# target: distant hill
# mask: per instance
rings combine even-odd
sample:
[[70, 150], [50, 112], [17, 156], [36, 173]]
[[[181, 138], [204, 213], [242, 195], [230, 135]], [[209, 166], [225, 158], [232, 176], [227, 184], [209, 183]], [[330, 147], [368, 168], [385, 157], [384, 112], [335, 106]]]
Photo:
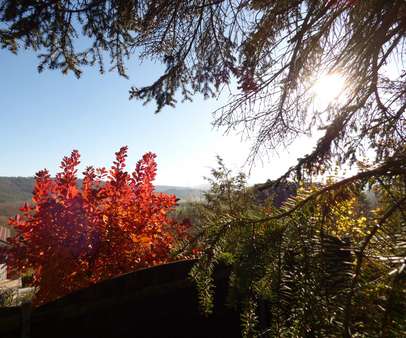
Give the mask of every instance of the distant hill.
[[34, 177], [0, 177], [0, 203], [7, 203], [21, 201], [25, 201], [30, 200], [32, 194], [34, 183]]
[[[0, 225], [7, 224], [8, 218], [17, 214], [19, 208], [23, 203], [31, 200], [34, 183], [34, 177], [0, 177]], [[172, 186], [159, 185], [155, 187], [156, 191], [176, 195], [181, 201], [198, 199], [202, 196], [203, 190], [188, 187]]]
[[0, 177], [0, 225], [7, 224], [8, 218], [17, 214], [21, 205], [25, 202], [31, 200], [32, 193], [34, 184], [34, 177]]
[[169, 194], [173, 194], [175, 195], [182, 201], [196, 200], [202, 198], [204, 191], [205, 190], [195, 188], [176, 186], [156, 185], [158, 186], [155, 186], [155, 191]]

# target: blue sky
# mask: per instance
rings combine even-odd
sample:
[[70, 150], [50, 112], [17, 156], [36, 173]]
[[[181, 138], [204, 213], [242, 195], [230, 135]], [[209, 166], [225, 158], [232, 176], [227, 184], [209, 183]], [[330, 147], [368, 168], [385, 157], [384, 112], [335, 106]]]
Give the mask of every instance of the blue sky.
[[[79, 80], [72, 75], [64, 75], [57, 71], [46, 70], [42, 73], [37, 73], [38, 60], [32, 52], [22, 51], [16, 56], [5, 50], [0, 50], [0, 132], [1, 142], [0, 163], [0, 176], [32, 176], [40, 169], [47, 168], [55, 175], [61, 158], [77, 148], [82, 156], [81, 170], [87, 165], [110, 166], [115, 152], [123, 145], [129, 145], [129, 169], [133, 168], [137, 160], [148, 150], [157, 153], [158, 169], [157, 184], [196, 186], [204, 183], [203, 176], [208, 176], [215, 163], [216, 154], [222, 156], [229, 167], [235, 170], [248, 169], [243, 167], [249, 151], [249, 142], [243, 140], [237, 135], [224, 136], [222, 130], [214, 130], [211, 125], [212, 117], [211, 112], [225, 102], [226, 95], [217, 100], [204, 100], [197, 95], [193, 102], [180, 103], [174, 108], [167, 108], [158, 114], [154, 114], [155, 104], [144, 105], [136, 100], [128, 101], [128, 90], [133, 85], [139, 86], [149, 84], [160, 74], [161, 66], [153, 63], [139, 65], [135, 57], [128, 65], [129, 80], [120, 77], [115, 73], [98, 74], [97, 67], [86, 68]], [[306, 142], [299, 147], [292, 147], [291, 153], [285, 151], [279, 156], [273, 156], [258, 163], [252, 170], [249, 183], [259, 183], [278, 176], [309, 148], [310, 142]]]

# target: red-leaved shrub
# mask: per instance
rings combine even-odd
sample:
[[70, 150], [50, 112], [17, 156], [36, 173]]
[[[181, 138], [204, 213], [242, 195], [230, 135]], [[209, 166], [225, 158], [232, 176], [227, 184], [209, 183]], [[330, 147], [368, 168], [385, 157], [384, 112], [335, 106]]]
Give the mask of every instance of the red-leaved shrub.
[[176, 205], [176, 196], [154, 192], [153, 182], [157, 167], [154, 153], [146, 153], [137, 164], [135, 170], [130, 174], [125, 169], [126, 165], [127, 147], [122, 147], [116, 154], [116, 160], [110, 170], [87, 167], [81, 186], [77, 178], [77, 168], [80, 156], [78, 151], [73, 151], [69, 157], [65, 157], [61, 164], [61, 171], [53, 180], [47, 170], [36, 173], [33, 203], [24, 205], [21, 209], [22, 214], [10, 219], [10, 223], [17, 231], [16, 236], [9, 239], [10, 246], [7, 252], [7, 259], [11, 272], [33, 271], [33, 283], [39, 290], [36, 296], [36, 303], [40, 304], [57, 298], [73, 291], [126, 272], [166, 262], [171, 260], [171, 250], [176, 240], [187, 237], [187, 225], [178, 224], [168, 218], [168, 212]]

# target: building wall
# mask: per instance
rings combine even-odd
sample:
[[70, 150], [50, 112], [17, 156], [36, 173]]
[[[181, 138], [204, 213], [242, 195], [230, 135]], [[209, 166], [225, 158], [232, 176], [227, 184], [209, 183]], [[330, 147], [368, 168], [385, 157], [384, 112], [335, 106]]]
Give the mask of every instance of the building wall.
[[[11, 233], [10, 229], [3, 226], [0, 226], [0, 247], [6, 245], [7, 245], [7, 238], [10, 237]], [[0, 257], [0, 281], [5, 280], [7, 277], [7, 266], [4, 264], [2, 264], [2, 257]]]
[[0, 281], [5, 280], [7, 277], [7, 266], [4, 264], [0, 264]]
[[7, 242], [7, 237], [8, 239], [11, 235], [11, 230], [9, 228], [2, 226], [0, 226], [0, 241]]

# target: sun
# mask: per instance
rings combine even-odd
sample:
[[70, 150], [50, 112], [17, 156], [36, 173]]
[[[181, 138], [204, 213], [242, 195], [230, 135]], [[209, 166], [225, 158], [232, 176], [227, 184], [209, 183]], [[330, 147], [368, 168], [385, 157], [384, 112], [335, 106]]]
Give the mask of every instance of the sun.
[[312, 94], [314, 99], [315, 108], [319, 110], [324, 110], [330, 105], [336, 103], [340, 103], [343, 99], [343, 95], [345, 90], [346, 82], [344, 78], [341, 74], [337, 73], [332, 73], [330, 74], [323, 75], [316, 79], [311, 89]]

